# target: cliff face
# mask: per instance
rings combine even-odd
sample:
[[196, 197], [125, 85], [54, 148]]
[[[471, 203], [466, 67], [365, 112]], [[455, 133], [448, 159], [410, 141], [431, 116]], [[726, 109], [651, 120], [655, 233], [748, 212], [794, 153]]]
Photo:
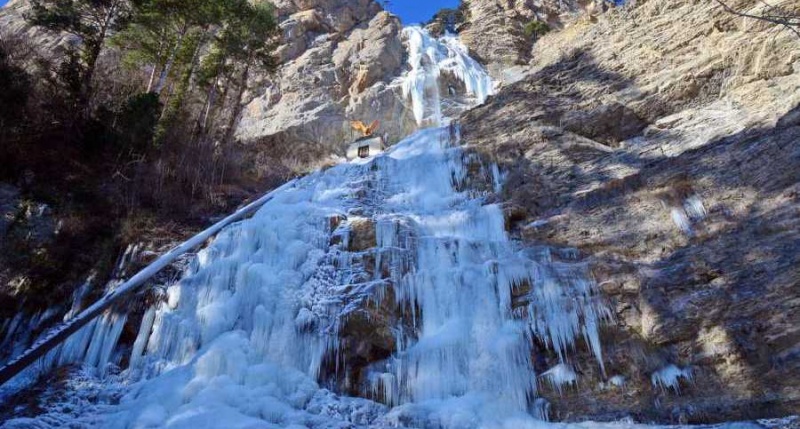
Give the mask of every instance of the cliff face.
[[[581, 375], [577, 387], [559, 392], [545, 389], [544, 395], [552, 401], [554, 418], [568, 420], [617, 418], [628, 415], [645, 421], [698, 422], [784, 415], [800, 412], [800, 332], [800, 269], [799, 185], [800, 181], [800, 43], [795, 35], [765, 23], [731, 16], [711, 2], [673, 1], [649, 2], [604, 13], [594, 24], [587, 20], [540, 39], [531, 53], [532, 61], [523, 78], [462, 118], [465, 141], [501, 164], [507, 173], [504, 197], [511, 232], [527, 242], [576, 248], [593, 265], [595, 276], [615, 311], [615, 323], [605, 331], [606, 374], [593, 364], [586, 349], [571, 364]], [[755, 13], [764, 5], [755, 1], [738, 1], [735, 7]], [[796, 2], [784, 1], [774, 5], [798, 13]]]
[[460, 30], [460, 36], [475, 57], [488, 66], [497, 77], [501, 78], [503, 69], [513, 65], [526, 64], [531, 59], [532, 37], [525, 34], [524, 28], [529, 22], [540, 21], [555, 29], [560, 28], [579, 17], [587, 10], [603, 9], [605, 2], [599, 1], [597, 6], [590, 0], [470, 0], [465, 2], [466, 8], [466, 23]]
[[284, 41], [277, 51], [283, 66], [272, 76], [262, 76], [252, 79], [250, 99], [237, 130], [238, 137], [245, 141], [258, 142], [272, 148], [284, 148], [295, 153], [298, 158], [323, 156], [333, 152], [341, 153], [342, 145], [354, 138], [349, 125], [350, 120], [381, 121], [382, 129], [395, 141], [414, 129], [413, 117], [405, 105], [398, 88], [388, 85], [402, 72], [405, 61], [400, 31], [402, 26], [396, 17], [384, 11], [373, 1], [338, 1], [318, 2], [282, 1], [277, 3]]
[[34, 47], [43, 54], [56, 56], [64, 52], [64, 47], [70, 43], [76, 43], [79, 41], [73, 37], [58, 35], [29, 25], [23, 16], [30, 11], [30, 4], [28, 0], [10, 0], [5, 6], [0, 9], [0, 29], [5, 33], [24, 35], [32, 47]]

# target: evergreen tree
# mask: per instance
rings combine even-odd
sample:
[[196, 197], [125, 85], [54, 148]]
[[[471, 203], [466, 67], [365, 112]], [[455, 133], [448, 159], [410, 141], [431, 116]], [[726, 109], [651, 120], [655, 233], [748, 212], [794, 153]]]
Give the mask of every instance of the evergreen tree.
[[[78, 101], [83, 115], [88, 115], [89, 102], [92, 91], [92, 80], [95, 72], [97, 61], [110, 34], [125, 26], [131, 14], [131, 3], [127, 0], [31, 0], [31, 11], [26, 17], [31, 23], [54, 31], [63, 32], [73, 35], [80, 39], [80, 66], [75, 71], [80, 73], [80, 86], [78, 90]], [[74, 65], [75, 58], [69, 58]]]
[[[114, 37], [114, 43], [124, 51], [126, 64], [135, 68], [149, 68], [150, 76], [145, 92], [154, 92], [162, 99], [164, 106], [154, 139], [156, 143], [161, 142], [181, 111], [192, 85], [198, 84], [206, 90], [205, 105], [197, 120], [197, 128], [205, 132], [215, 111], [228, 97], [228, 89], [233, 87], [240, 89], [246, 82], [251, 66], [270, 70], [275, 64], [272, 54], [277, 27], [272, 5], [265, 2], [253, 4], [246, 0], [143, 0], [136, 5], [130, 25]], [[242, 89], [237, 92], [237, 103], [243, 93]], [[234, 114], [238, 115], [238, 107], [233, 107]]]
[[[205, 59], [200, 72], [201, 81], [208, 89], [206, 104], [201, 122], [201, 129], [206, 129], [211, 111], [214, 106], [220, 84], [224, 82], [226, 90], [233, 83], [237, 91], [233, 101], [234, 105], [228, 123], [229, 130], [240, 113], [242, 99], [251, 68], [256, 67], [261, 70], [272, 71], [277, 65], [273, 52], [278, 32], [272, 5], [266, 2], [251, 4], [246, 0], [229, 0], [225, 3], [225, 22], [215, 38], [210, 54]], [[240, 76], [234, 82], [230, 81], [237, 70]], [[222, 97], [224, 102], [227, 94]]]

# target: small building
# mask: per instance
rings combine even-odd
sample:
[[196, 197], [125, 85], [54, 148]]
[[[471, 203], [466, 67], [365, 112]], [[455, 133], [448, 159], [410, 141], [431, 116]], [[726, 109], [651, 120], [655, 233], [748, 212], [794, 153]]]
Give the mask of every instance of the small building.
[[349, 161], [357, 158], [367, 158], [382, 153], [385, 149], [385, 142], [383, 138], [379, 136], [366, 136], [350, 144], [347, 149], [346, 156]]

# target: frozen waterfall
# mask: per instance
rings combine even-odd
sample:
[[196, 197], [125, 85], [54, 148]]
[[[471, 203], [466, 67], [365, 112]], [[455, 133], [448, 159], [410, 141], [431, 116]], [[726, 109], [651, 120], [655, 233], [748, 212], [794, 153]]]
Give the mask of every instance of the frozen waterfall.
[[[125, 392], [120, 399], [75, 417], [70, 424], [117, 428], [251, 428], [428, 427], [444, 428], [539, 427], [549, 405], [537, 395], [537, 379], [542, 377], [563, 390], [580, 381], [568, 364], [570, 354], [582, 340], [603, 366], [599, 329], [610, 317], [586, 265], [548, 248], [527, 248], [508, 237], [502, 207], [486, 202], [503, 180], [497, 167], [461, 146], [457, 125], [423, 129], [375, 158], [347, 163], [309, 175], [278, 191], [252, 218], [227, 227], [189, 264], [180, 280], [166, 287], [165, 297], [146, 311], [125, 372], [106, 381], [105, 390]], [[411, 69], [402, 83], [419, 122], [443, 123], [437, 79], [446, 72], [463, 82], [474, 103], [483, 101], [492, 91], [492, 80], [453, 35], [434, 40], [423, 29], [408, 28]], [[349, 319], [370, 306], [384, 309], [394, 345], [390, 356], [371, 362], [358, 374], [349, 372], [341, 337]], [[554, 351], [560, 361], [540, 375], [534, 370], [535, 342]], [[363, 398], [340, 396], [321, 386], [323, 377], [344, 377]], [[108, 345], [101, 341], [84, 359], [107, 361]], [[122, 321], [100, 321], [116, 342]], [[366, 231], [368, 247], [357, 247], [353, 241]]]
[[[468, 50], [456, 36], [449, 34], [439, 38], [434, 38], [425, 29], [418, 27], [407, 27], [402, 31], [407, 40], [409, 70], [400, 80], [404, 97], [410, 99], [413, 112], [417, 125], [442, 125], [446, 119], [443, 115], [443, 105], [457, 104], [462, 108], [456, 111], [484, 103], [487, 97], [494, 92], [494, 82], [483, 67], [468, 55]], [[461, 102], [455, 100], [456, 91], [452, 88], [443, 86], [442, 81], [447, 77], [461, 83], [468, 99]]]
[[[481, 424], [500, 424], [503, 416], [529, 417], [537, 395], [536, 376], [531, 360], [534, 335], [566, 358], [577, 339], [583, 336], [601, 360], [597, 329], [608, 313], [595, 296], [594, 285], [582, 264], [552, 261], [549, 251], [525, 249], [507, 237], [503, 213], [498, 206], [483, 203], [488, 192], [475, 189], [492, 189], [494, 169], [458, 146], [457, 127], [423, 129], [375, 159], [342, 165], [308, 176], [276, 196], [252, 218], [227, 229], [196, 257], [181, 280], [168, 288], [167, 298], [146, 315], [128, 375], [142, 377], [108, 417], [113, 427], [203, 427], [201, 423], [224, 417], [234, 427], [262, 427], [255, 422], [312, 427], [334, 427], [317, 411], [334, 407], [342, 420], [358, 424], [464, 427], [461, 422], [451, 422], [439, 412], [445, 408]], [[376, 390], [392, 410], [367, 400], [335, 398], [316, 384], [329, 356], [338, 356], [340, 329], [349, 314], [371, 301], [391, 300], [402, 320], [394, 327], [397, 347], [391, 358], [371, 364], [363, 395]], [[373, 224], [376, 247], [352, 252], [348, 236], [356, 219]], [[366, 254], [375, 257], [372, 268], [365, 266]], [[526, 296], [525, 303], [514, 303], [514, 295]]]

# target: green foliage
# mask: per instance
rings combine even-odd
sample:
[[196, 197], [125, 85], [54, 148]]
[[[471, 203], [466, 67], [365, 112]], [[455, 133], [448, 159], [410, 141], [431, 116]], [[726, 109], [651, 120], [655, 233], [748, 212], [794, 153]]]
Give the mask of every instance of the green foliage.
[[56, 73], [58, 80], [57, 82], [61, 87], [69, 101], [71, 105], [79, 102], [80, 97], [83, 87], [83, 82], [86, 71], [86, 67], [80, 59], [79, 55], [75, 50], [71, 49], [66, 52], [65, 57], [58, 66]]
[[446, 8], [438, 11], [428, 23], [427, 26], [435, 36], [441, 35], [446, 32], [453, 33], [457, 32], [459, 27], [465, 22], [465, 16], [464, 12], [461, 8], [455, 9]]
[[[114, 0], [31, 0], [31, 8], [26, 17], [31, 24], [43, 27], [55, 32], [65, 32], [80, 38], [80, 59], [83, 64], [81, 71], [79, 97], [79, 107], [83, 116], [89, 116], [88, 110], [92, 91], [92, 81], [97, 61], [104, 46], [107, 37], [111, 32], [118, 31], [126, 25], [130, 17], [131, 10], [130, 5], [140, 0]], [[76, 58], [71, 57], [67, 60], [74, 66]], [[73, 72], [78, 70], [77, 66], [72, 68]]]
[[[29, 22], [55, 32], [68, 33], [81, 41], [59, 59], [23, 58], [18, 54], [9, 57], [20, 64], [7, 66], [4, 54], [0, 56], [0, 128], [4, 143], [0, 147], [0, 179], [16, 182], [26, 169], [35, 173], [36, 181], [47, 181], [49, 186], [73, 190], [74, 182], [81, 182], [101, 199], [112, 198], [116, 207], [137, 208], [141, 205], [163, 206], [166, 194], [194, 199], [200, 193], [208, 192], [236, 171], [218, 158], [230, 152], [218, 143], [230, 140], [251, 70], [272, 71], [277, 65], [273, 53], [280, 33], [271, 3], [258, 0], [30, 0]], [[21, 111], [20, 126], [13, 129], [6, 124]], [[50, 168], [55, 162], [66, 167], [62, 170]], [[169, 205], [180, 205], [174, 197]], [[26, 103], [26, 90], [32, 94]], [[37, 108], [16, 109], [24, 105]]]
[[116, 123], [116, 132], [122, 148], [130, 153], [139, 155], [147, 152], [152, 142], [162, 107], [157, 94], [151, 93], [136, 94], [128, 99], [124, 107], [118, 116]]
[[269, 71], [273, 70], [277, 65], [273, 52], [276, 46], [274, 38], [278, 33], [278, 26], [274, 17], [274, 9], [272, 5], [266, 2], [251, 4], [246, 0], [233, 0], [233, 7], [230, 11], [221, 40], [223, 49], [229, 52], [232, 59], [245, 62], [254, 61], [260, 67]]
[[523, 29], [524, 34], [529, 38], [535, 40], [542, 36], [550, 31], [550, 27], [545, 22], [537, 20], [532, 20], [525, 25]]
[[462, 0], [456, 8], [444, 8], [438, 11], [424, 26], [434, 35], [440, 36], [446, 33], [457, 33], [461, 31], [462, 27], [468, 24], [471, 18], [470, 5], [468, 0]]
[[30, 23], [58, 32], [67, 32], [80, 38], [84, 59], [91, 67], [103, 46], [105, 39], [110, 32], [118, 31], [126, 25], [131, 13], [130, 3], [126, 0], [31, 0], [31, 10], [26, 16]]
[[271, 4], [263, 2], [254, 4], [246, 0], [141, 0], [136, 6], [129, 26], [114, 37], [113, 44], [123, 50], [126, 67], [134, 69], [149, 68], [151, 75], [146, 91], [154, 91], [160, 95], [165, 88], [169, 91], [168, 100], [161, 116], [154, 138], [157, 144], [161, 143], [168, 134], [170, 129], [179, 118], [193, 81], [208, 91], [204, 119], [199, 121], [205, 124], [216, 100], [217, 87], [231, 79], [236, 69], [249, 68], [252, 64], [263, 69], [273, 69], [276, 64], [272, 53], [275, 46], [272, 42], [278, 30]]

